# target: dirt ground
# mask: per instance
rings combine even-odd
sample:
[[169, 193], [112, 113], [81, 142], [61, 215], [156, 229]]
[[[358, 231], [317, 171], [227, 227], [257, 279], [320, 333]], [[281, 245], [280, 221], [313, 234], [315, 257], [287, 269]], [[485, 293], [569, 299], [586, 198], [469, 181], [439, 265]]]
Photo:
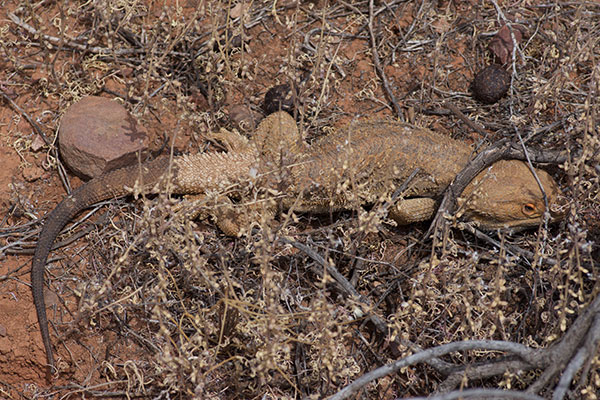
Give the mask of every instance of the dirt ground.
[[[486, 345], [454, 349], [400, 366], [357, 388], [350, 398], [389, 399], [464, 391], [491, 399], [498, 389], [517, 398], [598, 399], [600, 391], [599, 325], [600, 155], [600, 4], [592, 2], [492, 1], [290, 1], [112, 0], [88, 2], [0, 1], [0, 201], [0, 398], [50, 398], [117, 397], [240, 399], [326, 398], [370, 372], [425, 349], [474, 340], [503, 340], [501, 348]], [[209, 204], [175, 206], [181, 198], [115, 199], [75, 218], [79, 222], [64, 232], [48, 263], [46, 300], [58, 371], [50, 377], [29, 284], [31, 258], [44, 215], [82, 181], [61, 166], [55, 138], [61, 117], [68, 106], [87, 94], [118, 99], [149, 131], [153, 151], [172, 145], [180, 153], [227, 150], [211, 133], [222, 127], [251, 135], [253, 116], [264, 116], [266, 91], [282, 83], [292, 86], [293, 97], [286, 100], [308, 142], [360, 118], [398, 118], [483, 148], [506, 137], [531, 149], [565, 150], [567, 162], [541, 164], [557, 181], [569, 203], [566, 220], [510, 235], [493, 232], [476, 236], [460, 226], [446, 227], [435, 240], [424, 238], [428, 222], [400, 228], [386, 220], [368, 230], [359, 210], [322, 216], [300, 215], [276, 227], [262, 225], [244, 238], [226, 237], [208, 217]], [[469, 87], [476, 73], [496, 61], [511, 75], [509, 92], [495, 104], [484, 104], [474, 99]], [[351, 288], [344, 289], [322, 274], [328, 265], [339, 271]], [[205, 211], [196, 219], [185, 218], [195, 206]]]

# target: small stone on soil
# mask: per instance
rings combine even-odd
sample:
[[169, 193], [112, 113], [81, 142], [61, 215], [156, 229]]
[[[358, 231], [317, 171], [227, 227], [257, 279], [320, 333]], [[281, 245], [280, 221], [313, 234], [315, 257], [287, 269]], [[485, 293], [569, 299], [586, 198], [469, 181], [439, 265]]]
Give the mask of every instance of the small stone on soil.
[[124, 107], [117, 102], [103, 97], [89, 96], [70, 106], [62, 118], [59, 130], [59, 146], [61, 155], [68, 167], [78, 174], [87, 177], [95, 177], [105, 172], [135, 163], [138, 151], [145, 152], [147, 148], [148, 137], [145, 129], [129, 113]]
[[491, 104], [496, 102], [506, 94], [510, 85], [510, 74], [499, 65], [493, 64], [477, 73], [472, 83], [471, 89], [475, 98], [480, 101], [487, 104]]
[[279, 111], [285, 111], [291, 114], [295, 108], [295, 97], [290, 84], [285, 83], [280, 85], [275, 86], [269, 89], [265, 95], [263, 106], [263, 109], [267, 115]]

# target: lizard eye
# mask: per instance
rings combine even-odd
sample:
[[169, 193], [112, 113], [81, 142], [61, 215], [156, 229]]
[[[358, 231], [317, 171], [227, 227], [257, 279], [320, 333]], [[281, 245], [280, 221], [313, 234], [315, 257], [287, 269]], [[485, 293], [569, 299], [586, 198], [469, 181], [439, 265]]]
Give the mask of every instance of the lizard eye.
[[532, 203], [527, 203], [522, 206], [522, 211], [526, 216], [530, 216], [534, 214], [536, 210], [536, 208], [534, 204]]

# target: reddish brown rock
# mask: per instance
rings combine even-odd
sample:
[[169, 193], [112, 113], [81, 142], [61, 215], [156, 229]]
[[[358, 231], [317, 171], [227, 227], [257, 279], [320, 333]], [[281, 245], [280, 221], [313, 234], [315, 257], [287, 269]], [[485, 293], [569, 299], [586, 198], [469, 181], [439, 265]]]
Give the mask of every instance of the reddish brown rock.
[[132, 117], [124, 107], [115, 101], [100, 97], [89, 96], [70, 106], [61, 119], [59, 131], [59, 147], [62, 158], [71, 169], [78, 174], [88, 177], [95, 177], [107, 171], [122, 167], [136, 162], [138, 151], [146, 152], [148, 137], [144, 128], [138, 124], [136, 119]]

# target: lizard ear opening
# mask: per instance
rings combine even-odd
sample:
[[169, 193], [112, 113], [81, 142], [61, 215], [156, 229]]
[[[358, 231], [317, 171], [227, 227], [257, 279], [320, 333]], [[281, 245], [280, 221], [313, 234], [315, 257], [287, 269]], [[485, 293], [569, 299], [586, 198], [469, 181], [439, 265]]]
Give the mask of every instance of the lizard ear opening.
[[532, 216], [536, 211], [536, 206], [532, 203], [527, 203], [522, 206], [522, 211], [524, 215], [528, 216]]

